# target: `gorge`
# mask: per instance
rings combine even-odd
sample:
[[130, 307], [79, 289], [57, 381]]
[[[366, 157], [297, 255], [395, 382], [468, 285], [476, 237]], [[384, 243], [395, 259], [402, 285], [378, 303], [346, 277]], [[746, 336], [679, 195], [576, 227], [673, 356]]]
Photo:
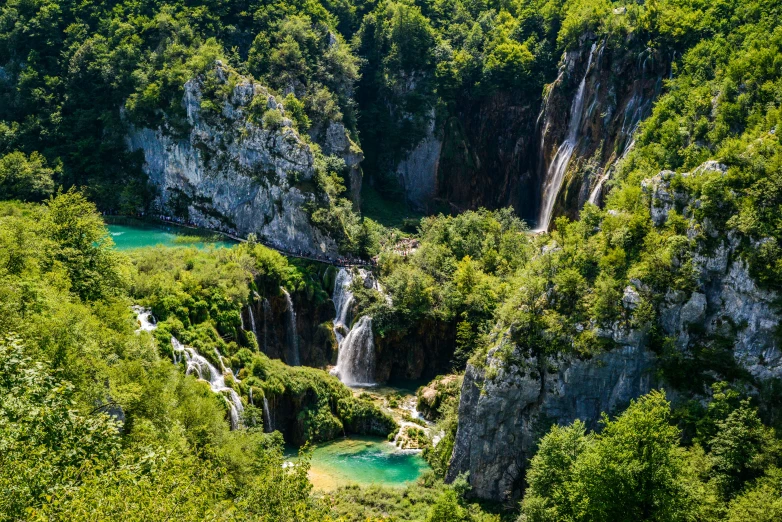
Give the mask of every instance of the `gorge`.
[[633, 521], [775, 522], [782, 517], [782, 8], [781, 0], [514, 0], [509, 2], [445, 0], [221, 2], [9, 0], [0, 5], [0, 449], [0, 520], [186, 520], [313, 522], [542, 522]]

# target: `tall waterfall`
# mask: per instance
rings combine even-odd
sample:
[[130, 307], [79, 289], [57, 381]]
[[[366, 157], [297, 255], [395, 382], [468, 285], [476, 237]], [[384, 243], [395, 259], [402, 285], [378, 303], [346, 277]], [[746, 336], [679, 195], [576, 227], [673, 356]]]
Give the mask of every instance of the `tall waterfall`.
[[335, 373], [341, 381], [347, 385], [358, 386], [369, 386], [374, 385], [375, 363], [375, 351], [372, 328], [372, 318], [368, 316], [362, 316], [350, 331], [340, 344], [337, 363]]
[[239, 424], [240, 416], [244, 409], [240, 397], [236, 391], [226, 385], [223, 373], [213, 366], [209, 361], [199, 354], [192, 348], [184, 345], [175, 338], [171, 336], [171, 341], [174, 352], [175, 362], [181, 361], [183, 357], [186, 367], [186, 376], [195, 373], [199, 379], [204, 380], [208, 382], [212, 391], [223, 396], [229, 406], [231, 425], [232, 429], [238, 428]]
[[248, 305], [248, 313], [250, 321], [250, 330], [255, 338], [257, 343], [258, 339], [257, 330], [255, 316], [255, 304], [253, 299]]
[[285, 288], [280, 287], [286, 298], [286, 311], [288, 319], [287, 329], [288, 331], [288, 353], [286, 359], [286, 363], [290, 366], [300, 366], [300, 359], [297, 328], [296, 323], [296, 316], [293, 303], [290, 295]]
[[570, 119], [565, 140], [559, 147], [547, 171], [543, 187], [541, 206], [538, 218], [537, 231], [543, 231], [548, 230], [552, 215], [555, 202], [571, 157], [579, 140], [578, 134], [582, 121], [584, 105], [584, 94], [587, 77], [590, 71], [596, 45], [593, 43], [589, 55], [588, 63], [584, 74], [572, 103], [570, 111]]
[[274, 429], [269, 407], [268, 399], [265, 396], [263, 399], [263, 424], [264, 422], [263, 428], [265, 433], [270, 433], [274, 431]]

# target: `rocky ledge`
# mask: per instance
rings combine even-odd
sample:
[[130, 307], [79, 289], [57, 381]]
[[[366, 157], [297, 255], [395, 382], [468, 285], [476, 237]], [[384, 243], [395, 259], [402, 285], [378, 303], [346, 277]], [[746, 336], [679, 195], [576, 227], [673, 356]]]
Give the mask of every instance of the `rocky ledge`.
[[[458, 429], [447, 478], [452, 481], [461, 473], [468, 472], [473, 494], [481, 498], [503, 501], [516, 498], [523, 488], [524, 470], [533, 454], [537, 440], [555, 424], [566, 425], [579, 418], [595, 429], [602, 412], [619, 413], [633, 399], [657, 387], [666, 387], [675, 398], [677, 391], [670, 382], [663, 381], [660, 356], [648, 348], [648, 329], [626, 329], [617, 324], [595, 329], [599, 337], [610, 338], [613, 348], [585, 360], [571, 354], [537, 355], [526, 353], [513, 343], [508, 331], [499, 334], [494, 347], [478, 365], [469, 365], [462, 385]], [[681, 183], [673, 183], [674, 172], [663, 172], [643, 183], [655, 226], [663, 226], [670, 211], [675, 208], [689, 221], [688, 237], [697, 245], [692, 257], [696, 276], [695, 289], [689, 293], [668, 291], [658, 309], [657, 320], [666, 337], [671, 339], [682, 361], [696, 360], [698, 347], [705, 343], [729, 340], [726, 364], [741, 371], [750, 388], [769, 380], [782, 378], [782, 354], [775, 331], [779, 323], [778, 296], [757, 286], [740, 256], [738, 239], [731, 233], [721, 235], [706, 222], [698, 222], [693, 216], [700, 202], [681, 189]], [[621, 304], [628, 310], [638, 305], [641, 293], [648, 291], [641, 281], [631, 280], [625, 289]], [[727, 168], [715, 162], [707, 162], [685, 176], [723, 175]], [[729, 377], [715, 372], [714, 378], [724, 379]], [[694, 391], [696, 395], [708, 393], [706, 389]]]
[[[186, 82], [182, 103], [186, 113], [187, 130], [177, 129], [166, 123], [157, 128], [132, 128], [127, 138], [128, 148], [143, 151], [145, 171], [158, 192], [156, 212], [177, 216], [199, 226], [221, 230], [241, 236], [254, 233], [267, 242], [285, 250], [312, 254], [333, 253], [338, 249], [336, 243], [311, 224], [307, 209], [328, 204], [327, 196], [315, 188], [314, 149], [295, 130], [282, 105], [263, 85], [235, 73], [218, 61], [212, 71]], [[360, 151], [353, 147], [343, 125], [337, 125], [328, 132], [330, 153], [348, 152], [351, 169], [360, 161]], [[266, 111], [279, 112], [275, 121], [261, 122]], [[354, 191], [360, 181], [351, 179]]]

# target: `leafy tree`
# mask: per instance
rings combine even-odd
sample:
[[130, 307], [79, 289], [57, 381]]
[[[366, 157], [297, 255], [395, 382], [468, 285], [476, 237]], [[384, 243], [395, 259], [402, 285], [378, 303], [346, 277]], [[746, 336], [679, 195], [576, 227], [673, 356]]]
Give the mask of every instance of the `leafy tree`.
[[710, 442], [714, 478], [720, 491], [725, 498], [732, 498], [746, 483], [763, 475], [773, 461], [778, 449], [774, 447], [774, 437], [771, 429], [763, 425], [755, 408], [750, 407], [748, 399], [746, 399], [723, 420], [717, 423], [717, 430]]
[[56, 247], [49, 254], [47, 261], [50, 265], [59, 264], [66, 269], [75, 293], [82, 299], [89, 301], [118, 294], [126, 283], [126, 275], [120, 258], [113, 248], [113, 242], [107, 232], [94, 204], [88, 201], [82, 193], [70, 188], [67, 192], [58, 192], [57, 197], [51, 197], [47, 203], [47, 211], [42, 224], [44, 235], [55, 243]]
[[8, 198], [17, 198], [23, 201], [39, 201], [48, 197], [54, 191], [54, 183], [53, 178], [54, 170], [47, 167], [45, 159], [41, 154], [34, 152], [28, 157], [24, 153], [16, 151], [0, 157], [0, 191]]

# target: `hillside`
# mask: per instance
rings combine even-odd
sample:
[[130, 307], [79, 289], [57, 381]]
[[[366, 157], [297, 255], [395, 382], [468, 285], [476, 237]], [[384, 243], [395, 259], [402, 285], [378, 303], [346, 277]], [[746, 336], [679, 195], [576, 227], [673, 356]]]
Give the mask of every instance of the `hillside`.
[[[717, 520], [769, 522], [782, 518], [782, 327], [782, 3], [777, 0], [516, 0], [508, 2], [449, 0], [234, 1], [230, 2], [9, 0], [0, 7], [0, 443], [0, 520], [143, 520], [524, 521]], [[173, 238], [163, 245], [123, 250], [112, 223], [121, 222]], [[357, 485], [327, 485], [324, 465], [358, 469], [372, 461], [372, 478]], [[340, 453], [333, 441], [355, 442], [358, 457]]]

